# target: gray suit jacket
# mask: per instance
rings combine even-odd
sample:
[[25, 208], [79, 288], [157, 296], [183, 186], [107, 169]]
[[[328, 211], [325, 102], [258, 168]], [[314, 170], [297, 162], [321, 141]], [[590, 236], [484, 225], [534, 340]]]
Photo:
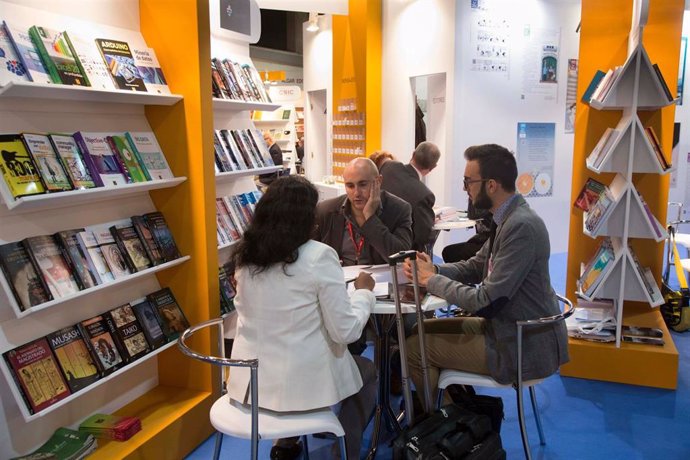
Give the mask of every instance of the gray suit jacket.
[[[432, 276], [427, 283], [427, 290], [470, 312], [488, 313], [486, 320], [486, 360], [492, 377], [501, 383], [513, 383], [516, 378], [517, 341], [515, 321], [539, 318], [560, 313], [558, 303], [550, 283], [548, 262], [550, 254], [549, 236], [543, 221], [519, 195], [510, 205], [503, 223], [498, 226], [493, 248], [493, 270], [488, 274], [489, 240], [485, 243], [476, 256], [466, 261], [439, 266], [439, 275]], [[567, 334], [565, 325], [561, 322], [555, 325], [530, 327], [524, 330], [523, 345], [523, 380], [542, 378], [555, 372], [560, 365], [568, 361]], [[467, 285], [481, 283], [477, 286]]]

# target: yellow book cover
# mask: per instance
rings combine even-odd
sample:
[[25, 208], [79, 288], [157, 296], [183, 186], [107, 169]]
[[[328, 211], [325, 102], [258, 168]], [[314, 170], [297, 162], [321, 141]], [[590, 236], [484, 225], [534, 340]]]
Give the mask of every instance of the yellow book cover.
[[45, 190], [33, 161], [26, 149], [19, 134], [5, 134], [0, 136], [0, 171], [13, 197], [16, 198], [27, 195], [42, 194]]

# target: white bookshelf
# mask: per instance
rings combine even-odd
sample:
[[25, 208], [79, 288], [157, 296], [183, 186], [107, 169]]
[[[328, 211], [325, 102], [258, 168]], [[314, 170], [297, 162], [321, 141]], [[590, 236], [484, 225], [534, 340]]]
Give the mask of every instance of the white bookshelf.
[[283, 166], [269, 166], [271, 167], [255, 168], [249, 169], [236, 171], [224, 172], [216, 174], [216, 183], [220, 184], [221, 183], [230, 182], [235, 180], [240, 177], [251, 176], [265, 174], [275, 172], [281, 170]]
[[268, 103], [249, 101], [242, 101], [226, 99], [213, 98], [213, 109], [219, 111], [229, 111], [231, 112], [253, 110], [268, 111], [273, 111], [280, 107], [280, 104]]

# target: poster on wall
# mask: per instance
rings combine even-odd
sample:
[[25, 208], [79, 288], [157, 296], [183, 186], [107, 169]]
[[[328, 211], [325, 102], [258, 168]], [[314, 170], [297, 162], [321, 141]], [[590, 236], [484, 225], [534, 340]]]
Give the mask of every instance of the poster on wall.
[[508, 76], [509, 70], [509, 41], [510, 25], [507, 19], [496, 14], [497, 12], [486, 7], [473, 16], [471, 24], [471, 62], [470, 71], [495, 73]]
[[578, 59], [568, 59], [567, 87], [566, 92], [565, 115], [564, 129], [565, 133], [573, 133], [574, 131], [575, 112], [577, 103], [576, 100], [577, 82], [578, 76]]
[[526, 25], [524, 29], [524, 51], [522, 91], [521, 100], [529, 99], [551, 101], [557, 102], [559, 52], [560, 36], [560, 30], [539, 29]]
[[681, 40], [680, 56], [679, 65], [679, 71], [677, 83], [677, 88], [678, 100], [677, 105], [682, 105], [683, 99], [683, 93], [684, 79], [686, 60], [687, 51], [687, 47], [688, 37], [682, 37]]
[[519, 122], [517, 126], [517, 153], [518, 177], [516, 183], [517, 191], [526, 197], [537, 197], [552, 196], [555, 149], [555, 123], [535, 123]]
[[228, 31], [240, 33], [246, 35], [251, 35], [250, 4], [250, 0], [220, 0], [220, 27]]
[[672, 166], [670, 178], [670, 188], [676, 188], [677, 184], [678, 167], [679, 165], [678, 161], [679, 157], [679, 148], [680, 132], [681, 124], [677, 122], [674, 125], [673, 139], [671, 159], [671, 164]]

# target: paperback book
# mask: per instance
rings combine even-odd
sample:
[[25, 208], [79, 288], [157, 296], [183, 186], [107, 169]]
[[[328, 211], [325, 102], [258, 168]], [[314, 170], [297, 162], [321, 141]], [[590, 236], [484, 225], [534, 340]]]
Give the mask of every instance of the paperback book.
[[46, 192], [59, 192], [73, 189], [71, 182], [60, 161], [47, 135], [40, 134], [24, 133], [21, 135], [27, 150], [31, 156], [39, 171]]
[[91, 231], [96, 242], [107, 263], [109, 269], [115, 279], [119, 279], [128, 276], [131, 272], [124, 258], [109, 229], [110, 224], [96, 225], [88, 227], [87, 230]]
[[174, 176], [161, 149], [153, 132], [128, 132], [124, 134], [133, 148], [134, 152], [147, 175], [148, 180], [153, 180], [172, 179]]
[[132, 52], [135, 65], [139, 72], [146, 87], [147, 91], [153, 94], [169, 94], [171, 93], [160, 65], [157, 59], [155, 52], [152, 48], [144, 47], [133, 47]]
[[96, 439], [93, 435], [61, 427], [57, 429], [49, 439], [40, 447], [30, 454], [12, 459], [13, 460], [80, 460], [87, 457], [97, 448], [97, 443]]
[[104, 316], [100, 315], [80, 322], [78, 326], [82, 334], [98, 368], [101, 376], [107, 375], [124, 365], [124, 361], [120, 354], [116, 341], [114, 328], [112, 327], [113, 323], [109, 321], [108, 322]]
[[157, 211], [155, 212], [148, 213], [143, 216], [161, 252], [164, 261], [167, 262], [177, 259], [181, 256], [172, 234], [162, 213]]
[[0, 171], [11, 195], [15, 198], [44, 193], [45, 189], [42, 183], [36, 167], [31, 157], [27, 151], [19, 134], [2, 134], [0, 137]]
[[46, 336], [49, 344], [54, 353], [69, 387], [73, 393], [82, 389], [98, 380], [100, 376], [97, 368], [82, 336], [79, 330], [76, 326], [69, 326]]
[[577, 198], [574, 204], [575, 207], [588, 212], [599, 199], [601, 195], [606, 190], [606, 186], [600, 182], [590, 178], [588, 178]]
[[124, 135], [114, 135], [110, 136], [106, 136], [106, 140], [119, 164], [120, 168], [125, 174], [129, 182], [145, 182], [149, 180], [148, 175], [143, 166], [138, 160], [133, 149]]
[[11, 289], [20, 310], [23, 311], [34, 306], [53, 300], [53, 297], [39, 274], [23, 244], [20, 242], [12, 242], [0, 245], [0, 267]]
[[122, 350], [127, 362], [131, 362], [147, 354], [151, 349], [143, 332], [141, 325], [135, 316], [131, 306], [127, 303], [108, 312], [108, 314], [114, 323], [116, 339], [122, 344]]
[[152, 304], [158, 314], [163, 332], [168, 341], [175, 340], [189, 327], [189, 323], [186, 318], [183, 312], [177, 303], [172, 291], [166, 287], [147, 296], [147, 300]]
[[70, 33], [69, 37], [70, 39], [72, 54], [76, 56], [86, 76], [88, 77], [91, 87], [95, 89], [109, 91], [115, 89], [115, 87], [108, 68], [105, 63], [94, 42], [81, 36]]
[[144, 245], [140, 239], [134, 227], [130, 226], [110, 226], [110, 231], [123, 256], [123, 257], [131, 272], [134, 273], [151, 267], [151, 263], [144, 248]]
[[79, 292], [79, 288], [57, 243], [52, 235], [44, 235], [26, 238], [22, 242], [39, 274], [42, 278], [47, 286], [53, 298], [62, 298]]
[[141, 430], [141, 422], [139, 418], [127, 416], [120, 416], [105, 414], [94, 414], [80, 424], [79, 429], [80, 433], [87, 433], [98, 438], [112, 439], [118, 441], [125, 441]]
[[30, 78], [16, 51], [9, 35], [6, 27], [0, 25], [0, 86], [5, 86], [12, 82], [23, 82], [30, 81]]
[[105, 62], [116, 88], [124, 90], [146, 92], [147, 90], [144, 82], [137, 68], [130, 48], [128, 43], [122, 41], [107, 39], [96, 39], [97, 46]]
[[29, 30], [29, 34], [37, 50], [46, 69], [50, 75], [53, 83], [61, 83], [66, 85], [91, 86], [79, 61], [72, 52], [72, 47], [67, 33], [40, 26], [32, 26]]
[[82, 231], [76, 234], [81, 250], [85, 254], [87, 263], [89, 267], [90, 272], [97, 275], [98, 284], [106, 283], [115, 279], [112, 273], [97, 241], [91, 231]]
[[160, 320], [155, 309], [145, 297], [132, 302], [132, 309], [142, 327], [142, 329], [147, 340], [152, 349], [158, 348], [166, 343], [167, 339], [160, 325]]
[[63, 253], [63, 255], [80, 289], [85, 289], [97, 286], [100, 282], [99, 274], [94, 269], [93, 272], [88, 261], [88, 255], [82, 248], [79, 242], [77, 235], [85, 229], [81, 228], [57, 232], [53, 235]]
[[30, 81], [37, 83], [47, 84], [52, 83], [52, 81], [28, 32], [28, 28], [14, 26], [6, 21], [3, 21], [5, 32], [11, 41], [21, 64], [24, 68]]
[[89, 171], [97, 186], [104, 186], [109, 187], [127, 184], [127, 180], [117, 160], [106, 139], [111, 133], [98, 133], [76, 132], [74, 138], [83, 156], [84, 161]]

